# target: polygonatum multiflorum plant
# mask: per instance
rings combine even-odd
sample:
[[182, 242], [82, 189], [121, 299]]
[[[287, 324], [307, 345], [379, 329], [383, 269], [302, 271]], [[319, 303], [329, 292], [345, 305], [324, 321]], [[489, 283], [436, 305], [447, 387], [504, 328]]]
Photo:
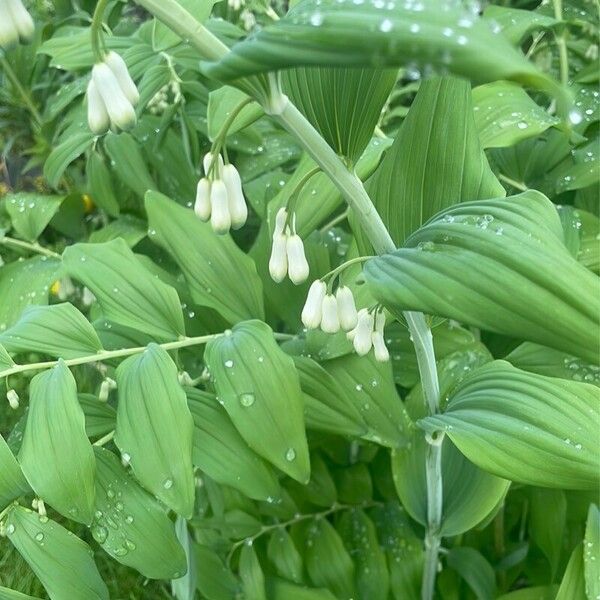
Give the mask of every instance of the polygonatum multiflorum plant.
[[277, 0], [0, 0], [0, 251], [0, 434], [0, 600], [204, 599], [209, 600], [598, 600], [600, 596], [599, 512], [600, 434], [599, 9], [595, 0]]

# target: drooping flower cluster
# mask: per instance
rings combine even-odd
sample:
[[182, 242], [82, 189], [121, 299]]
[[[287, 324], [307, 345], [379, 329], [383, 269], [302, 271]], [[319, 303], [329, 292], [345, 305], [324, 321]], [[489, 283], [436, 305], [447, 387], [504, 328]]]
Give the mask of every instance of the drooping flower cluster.
[[6, 50], [19, 43], [28, 43], [32, 40], [35, 30], [35, 26], [32, 18], [25, 8], [20, 0], [0, 0], [0, 47]]
[[361, 356], [368, 354], [373, 347], [375, 359], [380, 362], [385, 362], [389, 360], [389, 352], [385, 344], [384, 334], [385, 318], [385, 314], [382, 308], [378, 308], [371, 312], [368, 309], [364, 308], [358, 312], [358, 319], [357, 326], [347, 333], [347, 337], [352, 341], [355, 351]]
[[88, 124], [93, 133], [100, 135], [110, 128], [128, 130], [136, 124], [136, 118], [135, 107], [139, 99], [139, 94], [137, 88], [130, 75], [123, 59], [116, 53], [112, 51], [106, 54], [102, 62], [96, 63], [92, 69], [92, 75], [87, 88], [88, 116]]
[[194, 211], [201, 220], [206, 222], [210, 220], [211, 226], [216, 233], [222, 235], [228, 233], [230, 228], [239, 229], [245, 224], [248, 214], [248, 210], [243, 193], [240, 175], [233, 164], [225, 164], [220, 154], [215, 157], [210, 151], [204, 156], [203, 163], [205, 175], [198, 183]]
[[291, 281], [296, 285], [304, 282], [309, 274], [309, 266], [305, 254], [303, 241], [296, 232], [295, 223], [295, 214], [288, 220], [288, 213], [285, 207], [281, 207], [276, 216], [273, 237], [272, 250], [269, 262], [269, 271], [273, 280], [279, 283], [288, 275]]

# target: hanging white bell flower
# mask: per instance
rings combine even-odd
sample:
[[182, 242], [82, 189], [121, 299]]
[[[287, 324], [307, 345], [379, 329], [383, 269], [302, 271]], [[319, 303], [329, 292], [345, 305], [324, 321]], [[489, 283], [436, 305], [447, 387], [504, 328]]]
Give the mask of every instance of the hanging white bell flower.
[[277, 283], [281, 282], [285, 278], [288, 269], [287, 252], [287, 237], [284, 232], [285, 225], [287, 218], [287, 211], [283, 206], [277, 213], [275, 221], [275, 225], [272, 239], [273, 241], [271, 254], [269, 262], [269, 271], [272, 278]]
[[[212, 153], [208, 151], [205, 155], [203, 159], [203, 165], [205, 176], [209, 177], [209, 172], [211, 171], [211, 167], [215, 159]], [[219, 154], [216, 160], [216, 164], [213, 168], [212, 174], [214, 179], [220, 179], [222, 171], [224, 167], [224, 162], [222, 156]]]
[[31, 42], [35, 31], [35, 25], [31, 16], [25, 8], [20, 0], [0, 0], [0, 47], [7, 50], [20, 42], [24, 44]]
[[381, 310], [376, 313], [375, 320], [375, 329], [372, 334], [372, 340], [375, 358], [379, 362], [387, 362], [389, 359], [389, 352], [385, 344], [384, 334], [385, 318], [384, 310]]
[[231, 221], [231, 227], [236, 230], [242, 227], [246, 222], [248, 214], [248, 210], [242, 188], [242, 184], [240, 176], [235, 166], [231, 164], [226, 164], [222, 169], [222, 178], [227, 189], [228, 201], [228, 205]]
[[311, 284], [308, 292], [306, 301], [301, 314], [302, 323], [309, 329], [315, 329], [320, 326], [322, 317], [322, 307], [324, 298], [325, 298], [327, 287], [324, 281], [318, 279]]
[[322, 308], [321, 330], [327, 333], [334, 333], [338, 332], [340, 328], [340, 324], [336, 299], [333, 295], [329, 294], [323, 299]]
[[103, 61], [107, 64], [115, 76], [120, 87], [126, 97], [133, 106], [137, 105], [139, 98], [139, 92], [134, 82], [129, 73], [125, 62], [120, 55], [113, 51], [109, 51], [105, 56]]
[[303, 283], [308, 278], [309, 272], [309, 266], [305, 255], [303, 241], [296, 233], [288, 236], [286, 249], [287, 251], [288, 275], [291, 281], [296, 285]]
[[309, 266], [305, 254], [303, 240], [295, 233], [295, 223], [291, 225], [286, 225], [287, 219], [287, 210], [283, 207], [277, 212], [275, 226], [273, 234], [273, 243], [269, 267], [272, 278], [277, 282], [281, 282], [287, 273], [291, 281], [296, 285], [304, 282], [307, 278], [309, 274]]
[[88, 82], [87, 91], [88, 115], [88, 124], [92, 133], [99, 135], [104, 133], [110, 128], [110, 118], [100, 94], [95, 84], [93, 78]]
[[211, 216], [211, 225], [216, 234], [223, 235], [228, 233], [231, 226], [231, 220], [228, 207], [228, 201], [227, 190], [222, 180], [214, 180], [211, 184], [210, 194]]
[[374, 325], [374, 316], [365, 308], [358, 311], [357, 324], [355, 328], [347, 333], [347, 338], [353, 342], [354, 349], [359, 356], [364, 356], [371, 350], [372, 344], [372, 336]]
[[339, 286], [336, 293], [337, 308], [341, 327], [346, 331], [352, 330], [357, 325], [358, 315], [352, 291], [346, 286]]
[[10, 406], [13, 410], [15, 410], [19, 408], [19, 397], [17, 393], [14, 389], [9, 389], [6, 394], [6, 397]]
[[116, 381], [108, 377], [106, 377], [102, 382], [100, 386], [98, 397], [101, 402], [107, 402], [111, 390], [117, 389]]
[[211, 183], [209, 179], [204, 177], [199, 180], [197, 187], [196, 198], [194, 206], [195, 213], [202, 221], [206, 222], [210, 219], [211, 213], [210, 192], [211, 194]]

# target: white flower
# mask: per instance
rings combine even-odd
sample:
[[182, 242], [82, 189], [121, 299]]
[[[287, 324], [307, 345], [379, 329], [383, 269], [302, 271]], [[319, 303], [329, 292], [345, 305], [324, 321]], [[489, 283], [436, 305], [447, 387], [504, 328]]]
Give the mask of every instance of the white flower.
[[82, 302], [84, 306], [90, 306], [96, 302], [96, 298], [92, 291], [88, 288], [84, 287], [82, 291]]
[[244, 4], [244, 0], [228, 0], [228, 5], [232, 10], [236, 11], [240, 10], [241, 6]]
[[231, 219], [231, 225], [233, 229], [239, 229], [245, 224], [248, 214], [248, 210], [243, 193], [241, 179], [237, 169], [231, 164], [226, 164], [222, 169], [222, 178], [227, 189], [229, 211]]
[[[222, 156], [219, 154], [217, 158], [216, 164], [211, 174], [213, 175], [212, 179], [220, 179], [221, 174], [224, 167], [224, 162]], [[211, 167], [215, 159], [212, 153], [208, 151], [205, 155], [203, 159], [203, 166], [205, 174], [208, 177], [211, 170]]]
[[88, 101], [88, 123], [92, 131], [97, 134], [105, 133], [109, 126], [120, 129], [128, 129], [136, 125], [136, 115], [134, 107], [139, 99], [139, 94], [123, 60], [119, 55], [113, 52], [109, 52], [103, 62], [96, 63], [92, 69], [92, 77], [87, 89]]
[[352, 291], [346, 286], [339, 286], [336, 293], [337, 308], [341, 327], [346, 331], [352, 330], [357, 324], [358, 316]]
[[6, 394], [7, 399], [11, 408], [15, 410], [18, 409], [19, 405], [19, 397], [17, 393], [14, 389], [9, 389]]
[[283, 207], [277, 212], [275, 226], [273, 234], [273, 243], [271, 255], [269, 263], [269, 270], [272, 278], [277, 282], [281, 282], [287, 273], [291, 281], [296, 285], [300, 284], [306, 280], [309, 274], [309, 266], [304, 251], [304, 247], [302, 239], [295, 232], [295, 225], [290, 226], [286, 225], [287, 217], [287, 210]]
[[371, 350], [372, 344], [372, 336], [374, 325], [374, 316], [365, 308], [358, 311], [357, 324], [355, 328], [347, 333], [347, 337], [353, 342], [354, 349], [358, 355], [363, 356], [367, 354]]
[[244, 9], [240, 14], [240, 18], [246, 31], [250, 31], [256, 24], [256, 18], [254, 14], [248, 9]]
[[211, 211], [210, 197], [211, 187], [211, 183], [209, 179], [204, 177], [199, 180], [197, 187], [196, 198], [194, 209], [195, 213], [202, 221], [206, 222], [210, 219]]
[[327, 287], [324, 281], [319, 279], [313, 282], [309, 289], [304, 307], [301, 314], [302, 323], [309, 329], [315, 329], [320, 326], [322, 317], [322, 307], [326, 292]]
[[32, 40], [35, 30], [35, 25], [32, 18], [25, 8], [20, 0], [0, 0], [0, 46], [6, 50], [19, 43], [28, 43]]
[[321, 329], [326, 333], [334, 333], [338, 332], [340, 328], [340, 324], [336, 299], [333, 295], [327, 294], [323, 300], [322, 307]]
[[100, 386], [99, 393], [98, 397], [101, 402], [105, 402], [108, 400], [109, 394], [111, 390], [116, 389], [117, 385], [113, 379], [106, 377], [102, 382]]
[[210, 192], [211, 220], [211, 225], [216, 234], [223, 235], [228, 233], [231, 226], [231, 220], [228, 205], [228, 198], [226, 186], [222, 180], [213, 180], [211, 186]]
[[372, 340], [375, 358], [379, 362], [385, 362], [389, 360], [389, 352], [385, 344], [384, 333], [385, 315], [382, 309], [376, 313], [375, 320], [375, 329], [372, 334]]
[[286, 251], [287, 249], [288, 275], [291, 281], [296, 285], [303, 283], [308, 278], [309, 272], [309, 266], [304, 251], [304, 247], [302, 239], [296, 234], [288, 235]]

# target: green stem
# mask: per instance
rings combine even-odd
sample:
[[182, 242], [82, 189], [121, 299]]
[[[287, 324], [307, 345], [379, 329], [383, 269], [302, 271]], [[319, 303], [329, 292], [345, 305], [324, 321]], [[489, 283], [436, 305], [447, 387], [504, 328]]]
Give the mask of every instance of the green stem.
[[526, 191], [529, 189], [525, 183], [517, 181], [501, 173], [498, 174], [498, 179], [508, 184], [517, 189], [522, 191]]
[[[564, 25], [562, 31], [555, 36], [559, 54], [560, 74], [561, 82], [565, 87], [568, 84], [569, 76], [568, 54], [566, 42], [565, 30]], [[563, 18], [562, 11], [562, 0], [553, 0], [555, 19], [562, 22]]]
[[103, 48], [102, 31], [103, 17], [108, 1], [109, 0], [98, 0], [93, 16], [90, 30], [93, 55], [96, 62], [102, 62], [104, 53]]
[[329, 230], [334, 227], [348, 218], [349, 210], [347, 209], [341, 213], [337, 215], [320, 228], [320, 233], [325, 233]]
[[103, 446], [109, 442], [113, 439], [115, 434], [115, 430], [112, 430], [107, 434], [96, 441], [93, 445], [96, 446]]
[[21, 83], [19, 79], [4, 56], [0, 56], [0, 65], [6, 76], [18, 93], [38, 126], [42, 123], [42, 118], [32, 99]]
[[322, 276], [321, 279], [325, 279], [331, 277], [331, 286], [333, 283], [335, 278], [344, 270], [352, 265], [360, 263], [365, 262], [373, 258], [373, 256], [360, 256], [346, 261], [334, 269]]
[[291, 220], [296, 204], [297, 198], [303, 188], [313, 176], [321, 172], [320, 167], [316, 166], [303, 175], [294, 187], [288, 197], [286, 209], [288, 213], [284, 227], [284, 230], [291, 225]]
[[0, 244], [3, 245], [16, 247], [24, 249], [50, 257], [56, 258], [60, 258], [60, 254], [48, 249], [43, 247], [37, 243], [31, 243], [6, 236], [0, 238]]

